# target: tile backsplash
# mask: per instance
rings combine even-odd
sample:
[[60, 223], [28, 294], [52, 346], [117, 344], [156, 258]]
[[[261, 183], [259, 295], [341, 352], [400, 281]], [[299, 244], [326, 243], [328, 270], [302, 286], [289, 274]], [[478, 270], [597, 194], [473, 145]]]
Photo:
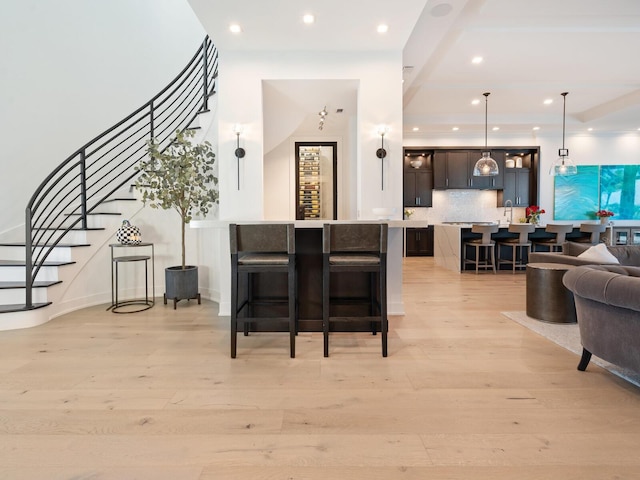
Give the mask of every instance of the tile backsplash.
[[[457, 222], [461, 221], [478, 222], [499, 222], [504, 223], [509, 221], [509, 212], [505, 213], [505, 207], [496, 207], [497, 201], [497, 192], [490, 190], [445, 190], [439, 191], [433, 190], [432, 207], [426, 208], [415, 207], [411, 219], [418, 220], [426, 220], [431, 224], [446, 222]], [[525, 216], [525, 208], [513, 208], [513, 221], [518, 222], [520, 218]]]

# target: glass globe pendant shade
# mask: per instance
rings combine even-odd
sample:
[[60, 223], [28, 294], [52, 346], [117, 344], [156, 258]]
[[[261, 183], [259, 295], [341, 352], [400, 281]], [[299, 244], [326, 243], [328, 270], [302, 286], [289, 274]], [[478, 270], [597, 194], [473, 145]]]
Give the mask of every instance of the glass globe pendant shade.
[[[489, 151], [482, 151], [482, 156], [475, 164], [473, 171], [473, 176], [495, 176], [499, 175], [499, 168], [497, 163], [491, 156]], [[488, 125], [487, 121], [488, 115], [488, 100], [489, 92], [484, 92], [485, 101], [485, 149], [487, 149], [487, 135]]]
[[573, 161], [566, 156], [561, 155], [553, 164], [550, 170], [550, 174], [556, 176], [577, 175], [577, 167]]
[[482, 152], [482, 156], [476, 163], [474, 167], [473, 174], [475, 176], [495, 176], [499, 174], [499, 170], [497, 162], [490, 156], [490, 152]]

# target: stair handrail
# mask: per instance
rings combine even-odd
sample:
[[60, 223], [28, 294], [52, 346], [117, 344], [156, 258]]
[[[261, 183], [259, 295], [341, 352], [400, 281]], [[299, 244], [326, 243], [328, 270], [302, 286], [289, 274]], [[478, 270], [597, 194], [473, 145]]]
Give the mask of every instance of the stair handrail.
[[218, 69], [218, 52], [210, 38], [206, 36], [196, 52], [180, 73], [166, 86], [147, 102], [127, 116], [79, 148], [55, 168], [35, 190], [25, 209], [25, 309], [33, 308], [33, 285], [38, 274], [55, 247], [59, 245], [65, 236], [79, 225], [82, 230], [88, 230], [87, 216], [136, 176], [135, 164], [146, 155], [146, 141], [153, 138], [162, 146], [168, 146], [175, 131], [190, 127], [198, 114], [207, 111], [209, 98], [214, 92]]

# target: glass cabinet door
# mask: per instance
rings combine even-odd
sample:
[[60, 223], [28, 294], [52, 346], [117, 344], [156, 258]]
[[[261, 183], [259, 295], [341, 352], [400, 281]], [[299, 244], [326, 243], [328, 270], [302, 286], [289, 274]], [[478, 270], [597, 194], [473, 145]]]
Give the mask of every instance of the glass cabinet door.
[[336, 201], [336, 154], [337, 146], [336, 142], [318, 143], [296, 142], [296, 219], [300, 220], [313, 219], [336, 219], [337, 206]]

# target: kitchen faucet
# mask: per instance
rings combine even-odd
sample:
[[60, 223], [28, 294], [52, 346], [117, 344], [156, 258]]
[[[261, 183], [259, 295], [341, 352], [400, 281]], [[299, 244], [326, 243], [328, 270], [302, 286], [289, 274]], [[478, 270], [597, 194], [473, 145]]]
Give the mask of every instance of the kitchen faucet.
[[507, 210], [508, 207], [509, 209], [510, 214], [509, 219], [509, 223], [513, 223], [513, 205], [512, 200], [508, 199], [505, 203], [505, 208], [503, 214], [503, 216], [506, 216]]

